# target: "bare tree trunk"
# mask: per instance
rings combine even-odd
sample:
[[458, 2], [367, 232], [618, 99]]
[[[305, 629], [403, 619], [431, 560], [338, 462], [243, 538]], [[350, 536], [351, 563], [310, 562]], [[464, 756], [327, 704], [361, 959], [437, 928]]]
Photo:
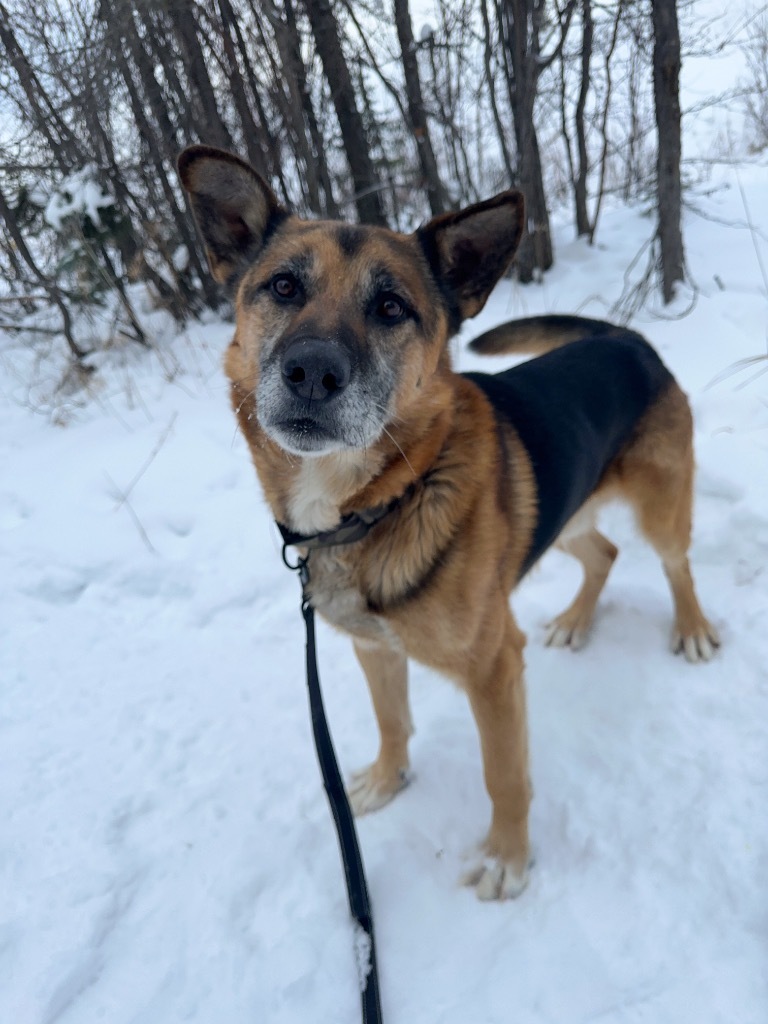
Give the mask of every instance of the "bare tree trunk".
[[602, 139], [601, 154], [599, 164], [599, 178], [596, 199], [589, 232], [589, 245], [593, 244], [605, 192], [605, 183], [609, 149], [608, 120], [613, 88], [611, 71], [613, 55], [618, 41], [620, 25], [624, 16], [624, 11], [626, 0], [618, 0], [615, 12], [611, 40], [607, 51], [604, 56], [605, 93], [600, 125], [600, 131]]
[[304, 67], [298, 37], [292, 40], [287, 25], [282, 19], [280, 9], [270, 0], [262, 0], [260, 7], [269, 22], [277, 45], [278, 57], [274, 63], [282, 68], [284, 73], [274, 76], [281, 80], [282, 88], [278, 87], [277, 94], [285, 108], [284, 117], [290, 126], [294, 151], [300, 170], [300, 177], [309, 211], [321, 216], [325, 211], [321, 196], [320, 176], [318, 166], [318, 158], [313, 152], [308, 120], [306, 116], [306, 104]]
[[553, 265], [553, 255], [550, 228], [537, 135], [533, 119], [538, 77], [542, 66], [539, 45], [540, 20], [543, 14], [543, 0], [503, 0], [504, 25], [513, 77], [509, 84], [510, 102], [513, 112], [518, 164], [517, 182], [525, 196], [528, 229], [517, 252], [516, 265], [521, 282], [531, 282], [537, 270], [542, 273]]
[[590, 81], [590, 66], [592, 54], [594, 30], [591, 7], [591, 0], [582, 0], [582, 35], [580, 88], [575, 113], [575, 127], [578, 156], [578, 167], [574, 182], [574, 196], [577, 230], [578, 236], [591, 235], [591, 228], [587, 205], [587, 179], [589, 168], [585, 123], [585, 110]]
[[680, 42], [676, 4], [676, 0], [652, 0], [652, 9], [654, 36], [653, 65], [654, 92], [658, 140], [657, 168], [658, 216], [658, 235], [661, 252], [662, 290], [665, 303], [669, 303], [674, 297], [676, 283], [684, 280], [685, 259], [681, 229], [681, 182], [680, 175], [681, 141], [679, 91], [679, 78], [681, 63]]
[[304, 0], [304, 5], [331, 93], [341, 132], [345, 151], [352, 175], [357, 210], [361, 221], [386, 226], [387, 222], [378, 179], [371, 157], [364, 125], [356, 104], [355, 91], [341, 45], [337, 23], [329, 0]]
[[215, 94], [208, 72], [198, 33], [199, 28], [195, 16], [195, 5], [184, 0], [164, 0], [163, 7], [170, 19], [186, 57], [187, 77], [200, 102], [202, 117], [198, 132], [201, 139], [211, 144], [231, 151], [235, 149], [234, 143], [216, 102]]
[[[283, 171], [283, 162], [280, 147], [273, 124], [271, 124], [262, 100], [262, 94], [270, 90], [261, 85], [256, 76], [252, 62], [248, 57], [253, 48], [245, 39], [241, 27], [239, 18], [235, 18], [233, 27], [243, 61], [248, 90], [260, 124], [266, 126], [263, 135], [264, 164], [269, 170], [263, 176], [268, 180], [277, 181], [279, 194], [286, 204], [290, 204], [291, 197]], [[275, 65], [270, 44], [265, 38], [261, 21], [261, 4], [251, 0], [250, 5], [260, 43], [270, 65]]]
[[433, 216], [443, 213], [450, 204], [439, 175], [423, 101], [416, 50], [408, 4], [408, 0], [394, 0], [394, 13], [404, 72], [410, 126], [416, 143], [419, 161]]
[[[111, 32], [110, 40], [117, 68], [125, 83], [135, 123], [154, 166], [154, 176], [159, 182], [177, 233], [189, 253], [190, 261], [201, 281], [206, 303], [212, 308], [217, 308], [219, 301], [217, 289], [204, 267], [195, 236], [190, 227], [191, 217], [180, 210], [166, 171], [166, 162], [176, 155], [168, 152], [167, 148], [173, 137], [163, 134], [164, 120], [167, 116], [160, 92], [160, 87], [150, 69], [132, 18], [128, 23], [120, 23], [118, 14], [114, 10], [109, 20]], [[151, 112], [160, 118], [160, 132], [152, 123], [135, 81], [133, 71], [123, 46], [124, 39], [142, 78], [142, 69], [150, 77], [143, 83], [145, 95]], [[102, 0], [102, 10], [105, 17], [109, 15], [107, 0]]]
[[[128, 11], [122, 20], [120, 4], [114, 0], [102, 0], [102, 10], [111, 5], [113, 14], [109, 21], [110, 38], [118, 45], [113, 47], [116, 59], [127, 86], [129, 77], [133, 82], [133, 75], [127, 59], [129, 54], [138, 73], [138, 79], [150, 110], [140, 115], [148, 124], [150, 112], [159, 130], [156, 141], [158, 152], [167, 160], [171, 161], [182, 146], [177, 135], [177, 127], [173, 123], [169, 114], [167, 92], [157, 80], [151, 55], [145, 50], [144, 39], [152, 39], [154, 33], [152, 24], [143, 23], [146, 29], [143, 40], [139, 33], [142, 12], [137, 10], [133, 15]], [[129, 53], [122, 52], [121, 43], [124, 39]], [[134, 110], [135, 117], [139, 111]]]
[[306, 69], [301, 53], [301, 44], [294, 7], [292, 0], [283, 0], [286, 19], [285, 23], [288, 35], [289, 45], [293, 47], [295, 58], [287, 67], [294, 73], [301, 92], [301, 101], [309, 132], [319, 176], [324, 194], [326, 215], [333, 218], [339, 218], [339, 210], [335, 200], [330, 172], [326, 156], [326, 145], [319, 127], [309, 88]]
[[481, 0], [481, 12], [483, 23], [484, 47], [484, 68], [489, 91], [489, 99], [506, 172], [510, 183], [514, 180], [513, 166], [507, 143], [507, 133], [502, 121], [497, 100], [495, 78], [492, 66], [492, 43], [491, 28], [487, 4], [487, 0]]
[[641, 78], [640, 62], [637, 51], [633, 51], [630, 58], [628, 77], [628, 100], [630, 108], [630, 130], [625, 153], [625, 177], [623, 191], [623, 198], [626, 203], [635, 195], [636, 187], [639, 142], [641, 133], [639, 110], [639, 82]]
[[[152, 78], [157, 84], [157, 95], [162, 95], [167, 106], [165, 116], [171, 128], [167, 140], [167, 144], [171, 152], [176, 153], [196, 137], [196, 121], [188, 89], [182, 82], [178, 74], [179, 46], [168, 46], [168, 40], [174, 31], [160, 6], [145, 6], [141, 9], [135, 9], [133, 20], [143, 24], [144, 30], [139, 41], [141, 51], [149, 59]], [[166, 80], [166, 89], [161, 89], [154, 74], [153, 62]], [[142, 70], [142, 80], [147, 82], [147, 74]]]
[[[218, 4], [221, 17], [221, 36], [226, 58], [226, 71], [232, 95], [242, 129], [246, 152], [253, 167], [263, 176], [267, 175], [262, 144], [262, 131], [255, 121], [249, 108], [232, 35], [237, 33], [237, 18], [229, 0], [219, 0]], [[248, 61], [248, 54], [241, 49], [240, 54], [243, 61]]]

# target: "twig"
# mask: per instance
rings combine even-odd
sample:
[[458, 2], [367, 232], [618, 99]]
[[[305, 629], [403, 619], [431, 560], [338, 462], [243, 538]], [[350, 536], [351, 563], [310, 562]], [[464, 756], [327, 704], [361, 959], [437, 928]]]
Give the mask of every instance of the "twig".
[[120, 508], [123, 503], [127, 504], [127, 500], [133, 489], [152, 463], [160, 451], [167, 440], [171, 432], [177, 416], [175, 411], [169, 421], [165, 429], [147, 458], [137, 473], [130, 482], [124, 491], [120, 492], [121, 497], [116, 508]]
[[0, 330], [5, 331], [27, 332], [31, 334], [36, 334], [54, 336], [59, 336], [63, 333], [61, 329], [56, 329], [15, 324], [0, 322]]
[[[705, 390], [709, 389], [740, 372], [759, 363], [768, 363], [768, 354], [764, 354], [746, 357], [738, 360], [720, 372], [707, 383]], [[740, 390], [747, 386], [768, 371], [768, 365], [762, 367], [748, 378], [736, 386], [736, 390]]]
[[759, 247], [756, 238], [757, 230], [754, 226], [739, 172], [737, 167], [735, 167], [735, 175], [740, 192], [752, 241], [763, 282], [766, 296], [768, 296], [768, 278]]
[[157, 554], [157, 551], [152, 544], [137, 514], [128, 499], [127, 494], [123, 494], [109, 474], [105, 470], [105, 475], [112, 486], [116, 497], [120, 499], [116, 508], [117, 509], [124, 505], [129, 513], [143, 542], [151, 554]]

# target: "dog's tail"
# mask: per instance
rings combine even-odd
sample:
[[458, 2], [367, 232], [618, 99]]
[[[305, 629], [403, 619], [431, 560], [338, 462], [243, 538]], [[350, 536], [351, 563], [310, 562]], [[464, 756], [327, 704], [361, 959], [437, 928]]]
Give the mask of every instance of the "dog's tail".
[[474, 338], [469, 344], [470, 351], [483, 355], [522, 354], [540, 355], [575, 341], [588, 338], [612, 339], [633, 338], [644, 340], [640, 335], [630, 329], [604, 321], [567, 315], [545, 315], [510, 321], [500, 325]]

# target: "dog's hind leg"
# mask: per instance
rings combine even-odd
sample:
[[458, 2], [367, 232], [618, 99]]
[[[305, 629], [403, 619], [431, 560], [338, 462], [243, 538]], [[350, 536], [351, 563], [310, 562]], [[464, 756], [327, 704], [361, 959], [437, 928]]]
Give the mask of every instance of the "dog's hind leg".
[[354, 774], [347, 789], [354, 814], [359, 815], [376, 810], [390, 801], [408, 782], [409, 760], [407, 746], [413, 729], [408, 699], [407, 661], [404, 652], [388, 647], [356, 641], [354, 645], [356, 655], [366, 676], [378, 724], [380, 736], [380, 748], [376, 760], [368, 767]]
[[675, 654], [682, 652], [691, 663], [710, 660], [720, 643], [717, 632], [704, 615], [696, 595], [688, 559], [691, 536], [694, 466], [692, 444], [692, 423], [687, 398], [674, 383], [662, 400], [649, 414], [639, 437], [621, 458], [621, 490], [633, 506], [642, 532], [660, 556], [672, 593], [675, 610], [675, 620], [672, 635], [672, 649]]
[[692, 468], [673, 477], [669, 473], [646, 471], [653, 491], [639, 498], [638, 517], [642, 531], [659, 555], [672, 592], [675, 614], [671, 645], [674, 653], [683, 653], [688, 661], [694, 663], [711, 659], [720, 642], [717, 632], [704, 615], [696, 595], [688, 558], [691, 527], [691, 496]]
[[549, 624], [545, 641], [548, 646], [561, 647], [569, 646], [576, 651], [586, 645], [598, 598], [619, 551], [613, 543], [592, 527], [586, 532], [574, 535], [567, 530], [554, 546], [573, 556], [581, 563], [584, 573], [583, 583], [572, 604]]

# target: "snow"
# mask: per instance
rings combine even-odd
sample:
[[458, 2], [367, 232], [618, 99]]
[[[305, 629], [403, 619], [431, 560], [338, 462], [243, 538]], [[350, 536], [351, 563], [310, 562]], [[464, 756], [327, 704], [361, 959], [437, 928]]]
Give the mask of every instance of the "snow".
[[179, 273], [183, 272], [189, 264], [190, 259], [188, 250], [185, 245], [180, 245], [174, 251], [171, 261], [174, 269]]
[[[212, 320], [121, 367], [106, 362], [93, 398], [86, 406], [52, 394], [42, 416], [31, 353], [14, 338], [0, 338], [0, 817], [0, 1021], [16, 1024], [122, 1024], [354, 1022], [360, 1019], [356, 949], [335, 836], [315, 759], [304, 686], [299, 584], [280, 562], [278, 539], [232, 416], [219, 360], [232, 328]], [[530, 640], [526, 650], [534, 801], [530, 822], [536, 860], [528, 890], [517, 900], [487, 906], [457, 884], [489, 819], [476, 732], [464, 697], [424, 667], [412, 670], [414, 781], [389, 807], [358, 822], [375, 920], [386, 1024], [588, 1024], [764, 1024], [767, 1018], [768, 865], [768, 375], [738, 361], [767, 354], [768, 296], [754, 249], [768, 257], [765, 234], [728, 223], [768, 223], [765, 166], [719, 169], [686, 216], [687, 256], [696, 290], [661, 320], [647, 304], [634, 321], [655, 343], [692, 398], [699, 466], [692, 561], [702, 603], [722, 633], [724, 647], [711, 664], [693, 667], [666, 651], [672, 607], [658, 562], [621, 509], [608, 510], [603, 529], [621, 547], [588, 648], [576, 654], [543, 647], [544, 624], [570, 600], [579, 580], [576, 564], [552, 552], [513, 597], [513, 607]], [[506, 364], [467, 356], [462, 341], [505, 318], [549, 310], [604, 316], [625, 288], [624, 272], [654, 228], [642, 211], [607, 205], [594, 249], [555, 224], [558, 264], [540, 287], [501, 286], [454, 347], [463, 368]], [[366, 689], [348, 641], [319, 624], [320, 671], [340, 763], [347, 775], [375, 755], [376, 735]]]
[[63, 179], [54, 193], [50, 196], [44, 212], [44, 220], [57, 232], [61, 233], [65, 219], [74, 213], [87, 216], [96, 229], [101, 225], [99, 209], [114, 206], [114, 199], [105, 192], [95, 179], [97, 174], [96, 165], [90, 164]]
[[354, 935], [354, 947], [358, 977], [358, 982], [361, 993], [366, 991], [368, 977], [372, 969], [371, 954], [371, 935], [356, 920], [353, 925]]

